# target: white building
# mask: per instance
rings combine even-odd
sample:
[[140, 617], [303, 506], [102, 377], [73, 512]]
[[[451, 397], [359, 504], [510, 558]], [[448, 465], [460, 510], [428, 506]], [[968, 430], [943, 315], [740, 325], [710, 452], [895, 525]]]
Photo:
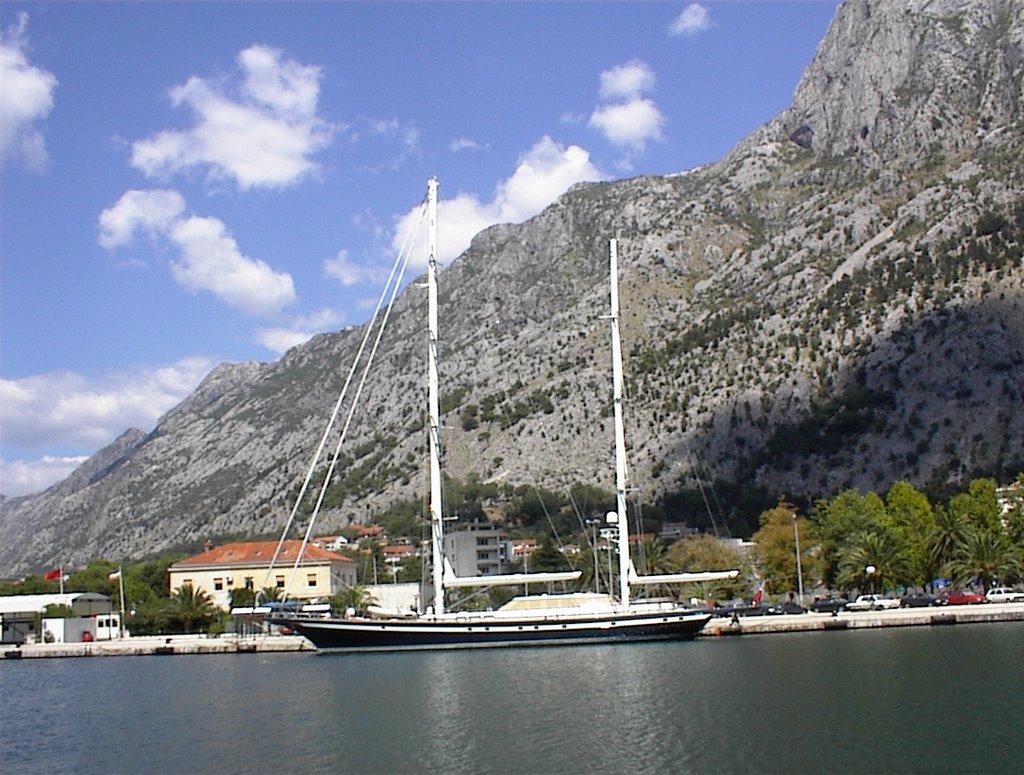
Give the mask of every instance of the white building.
[[227, 544], [209, 548], [202, 553], [175, 563], [168, 568], [171, 594], [185, 585], [207, 593], [217, 607], [229, 610], [231, 593], [237, 589], [261, 590], [268, 587], [278, 590], [288, 599], [301, 600], [329, 598], [343, 587], [356, 585], [356, 564], [353, 560], [311, 544], [307, 545], [297, 568], [295, 562], [302, 541], [285, 541], [273, 567], [271, 563], [278, 545], [276, 541]]
[[75, 616], [67, 621], [88, 620], [88, 622], [69, 625], [60, 625], [62, 631], [66, 626], [74, 633], [79, 633], [78, 641], [86, 630], [95, 638], [98, 636], [97, 617], [107, 618], [112, 614], [116, 616], [115, 607], [111, 598], [97, 593], [75, 592], [76, 593], [20, 595], [0, 597], [0, 643], [20, 643], [39, 640], [44, 636], [43, 617], [48, 606], [67, 606]]

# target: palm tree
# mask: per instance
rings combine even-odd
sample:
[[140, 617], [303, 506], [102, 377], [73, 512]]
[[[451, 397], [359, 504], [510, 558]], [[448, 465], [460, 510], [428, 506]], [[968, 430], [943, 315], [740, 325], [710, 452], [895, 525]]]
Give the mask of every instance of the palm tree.
[[966, 539], [967, 524], [962, 516], [956, 510], [939, 508], [935, 512], [935, 526], [928, 537], [928, 559], [932, 568], [942, 568], [952, 561]]
[[973, 529], [968, 531], [956, 554], [947, 567], [958, 584], [965, 584], [976, 578], [980, 578], [983, 591], [989, 589], [994, 579], [1018, 576], [1021, 572], [1021, 560], [1013, 546], [1004, 535], [980, 529]]
[[372, 596], [367, 588], [363, 586], [344, 586], [330, 599], [333, 606], [336, 610], [346, 611], [350, 608], [361, 614], [366, 612], [367, 607], [376, 603], [376, 599]]
[[869, 588], [880, 591], [906, 583], [911, 573], [910, 564], [907, 560], [900, 542], [892, 531], [879, 530], [860, 534], [852, 543], [840, 551], [837, 583], [841, 588], [856, 587], [863, 589]]
[[209, 594], [204, 590], [195, 590], [189, 583], [177, 589], [171, 599], [172, 619], [178, 623], [182, 632], [192, 632], [194, 627], [204, 628], [215, 618], [217, 610]]

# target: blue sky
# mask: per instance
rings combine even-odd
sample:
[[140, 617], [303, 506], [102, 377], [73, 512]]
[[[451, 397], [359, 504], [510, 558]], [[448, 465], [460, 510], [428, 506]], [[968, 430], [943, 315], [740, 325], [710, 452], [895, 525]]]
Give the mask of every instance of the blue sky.
[[275, 359], [313, 334], [362, 323], [380, 292], [381, 274], [392, 263], [403, 222], [421, 201], [428, 176], [440, 178], [442, 259], [451, 260], [486, 225], [527, 220], [576, 182], [678, 172], [720, 158], [741, 138], [784, 109], [839, 4], [834, 0], [703, 1], [693, 2], [617, 2], [15, 3], [0, 5], [0, 155], [0, 493], [15, 495], [42, 490], [132, 425], [148, 431], [219, 362]]

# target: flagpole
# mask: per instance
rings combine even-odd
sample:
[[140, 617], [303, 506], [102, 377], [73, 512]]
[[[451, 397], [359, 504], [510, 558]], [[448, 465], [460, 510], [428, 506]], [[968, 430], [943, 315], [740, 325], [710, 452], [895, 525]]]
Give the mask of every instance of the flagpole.
[[62, 564], [58, 566], [59, 580], [59, 591], [62, 596], [64, 593], [64, 577]]

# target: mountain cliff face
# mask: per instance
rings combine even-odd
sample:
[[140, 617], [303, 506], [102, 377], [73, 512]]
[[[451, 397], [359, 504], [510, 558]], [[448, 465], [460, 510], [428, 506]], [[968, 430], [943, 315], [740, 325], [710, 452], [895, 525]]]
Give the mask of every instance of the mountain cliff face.
[[[1011, 0], [849, 0], [842, 5], [786, 112], [748, 137], [722, 161], [679, 175], [578, 186], [525, 225], [488, 228], [441, 277], [445, 468], [452, 475], [560, 488], [577, 480], [612, 489], [608, 327], [607, 240], [618, 236], [628, 397], [627, 419], [633, 479], [648, 501], [714, 482], [723, 493], [820, 498], [848, 487], [882, 490], [900, 478], [936, 490], [978, 475], [1014, 476], [1024, 466], [1024, 5]], [[131, 431], [47, 493], [5, 504], [0, 530], [0, 576], [95, 557], [132, 558], [205, 537], [280, 530], [358, 345], [362, 329], [318, 336], [274, 363], [222, 365], [147, 436]], [[324, 532], [422, 492], [425, 291], [413, 285], [400, 297], [347, 445], [339, 479], [340, 504], [325, 515]]]

